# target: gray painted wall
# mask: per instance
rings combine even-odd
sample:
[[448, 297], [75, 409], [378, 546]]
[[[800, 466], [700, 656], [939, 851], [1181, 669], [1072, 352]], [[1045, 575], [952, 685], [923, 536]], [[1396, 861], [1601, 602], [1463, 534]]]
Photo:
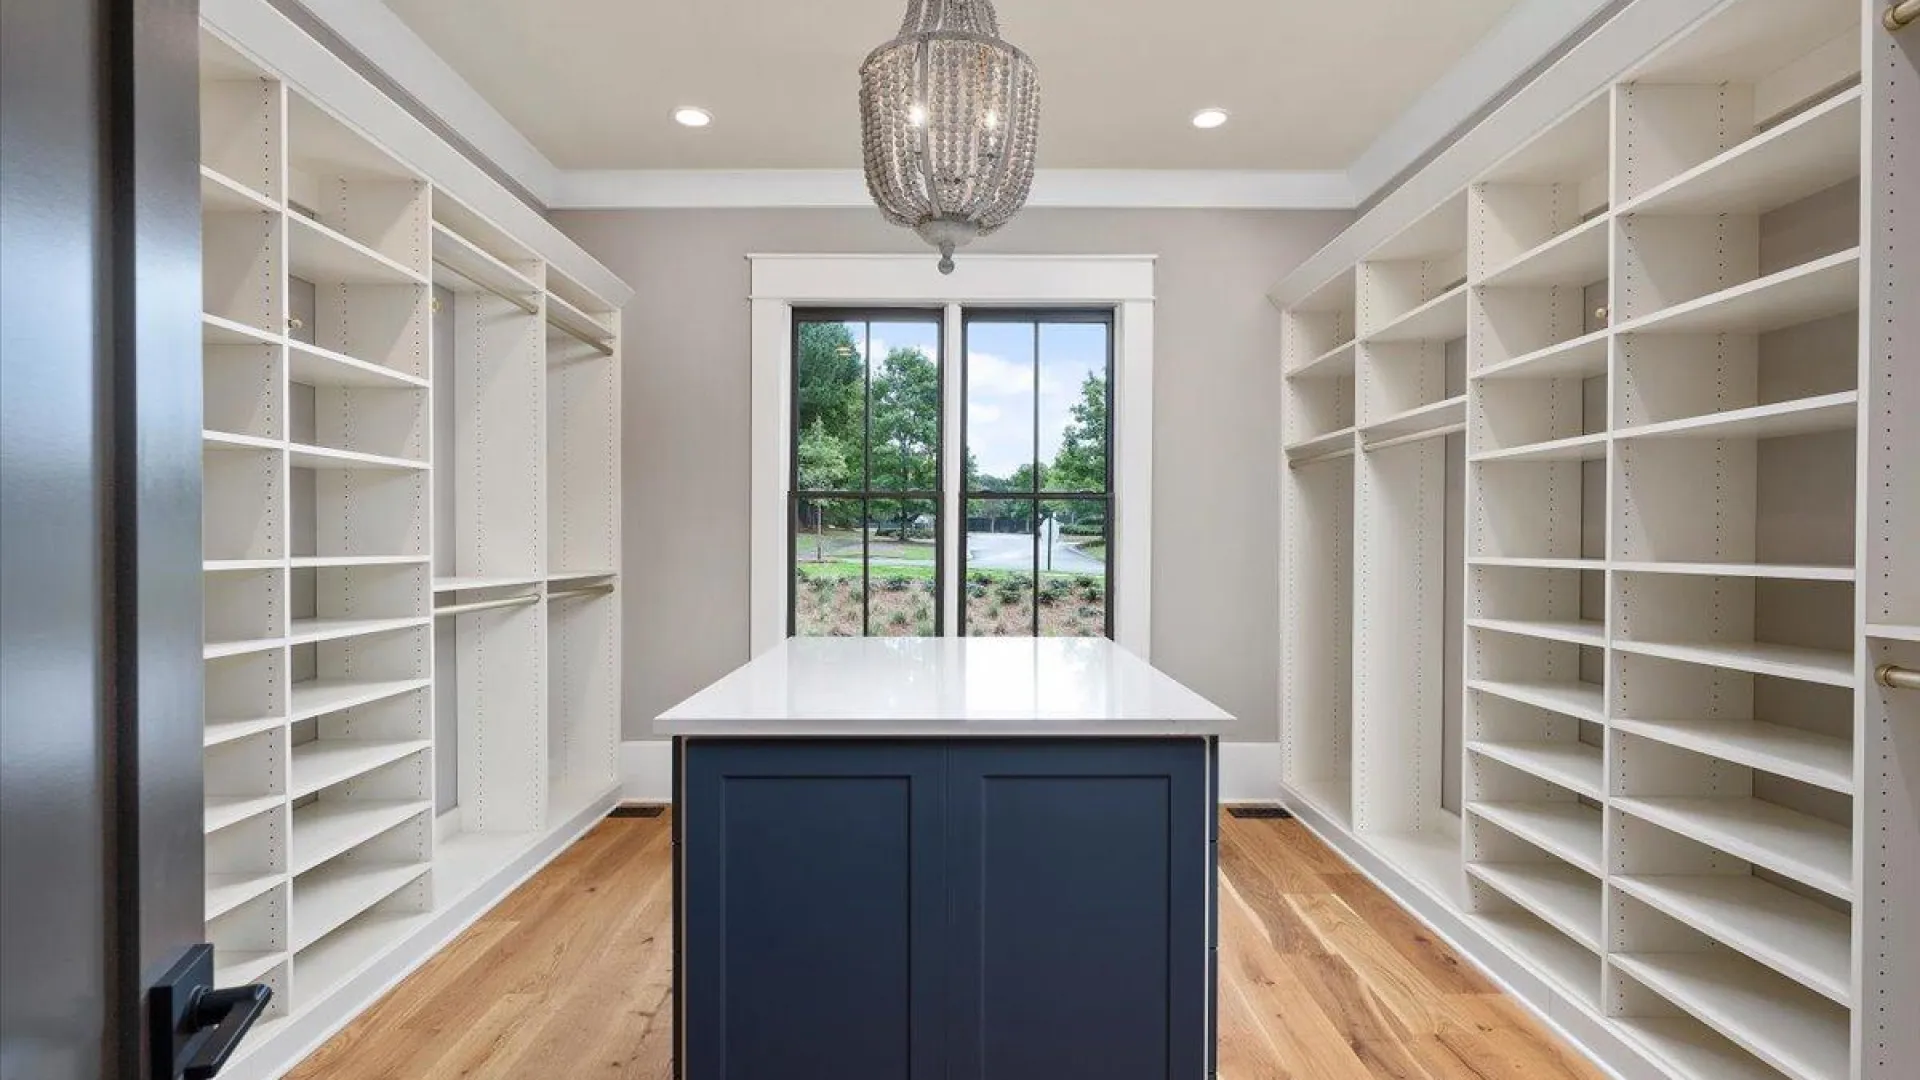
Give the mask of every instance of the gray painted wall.
[[[1251, 738], [1277, 739], [1279, 315], [1263, 292], [1352, 219], [1346, 211], [1166, 211], [1032, 210], [973, 250], [1049, 254], [1157, 254], [1152, 660], [1245, 721]], [[555, 222], [637, 290], [624, 321], [625, 738], [647, 738], [651, 717], [748, 659], [750, 337], [747, 253], [923, 252], [916, 238], [861, 210], [555, 211]]]

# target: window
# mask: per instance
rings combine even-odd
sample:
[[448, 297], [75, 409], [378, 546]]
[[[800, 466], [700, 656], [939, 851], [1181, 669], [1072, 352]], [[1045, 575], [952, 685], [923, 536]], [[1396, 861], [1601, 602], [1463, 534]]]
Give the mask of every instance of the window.
[[1110, 636], [1112, 630], [1110, 548], [1112, 482], [1110, 416], [1113, 358], [1112, 312], [1029, 312], [980, 310], [964, 314], [964, 381], [965, 541], [962, 547], [961, 633], [976, 636]]
[[788, 633], [800, 636], [931, 636], [941, 633], [941, 525], [942, 377], [940, 312], [890, 311], [867, 312], [795, 311], [790, 520], [792, 552]]
[[[1150, 656], [1152, 628], [1154, 257], [1150, 255], [971, 255], [947, 275], [917, 252], [893, 255], [766, 254], [750, 256], [752, 391], [749, 646], [756, 654], [795, 634], [1106, 634], [1139, 656]], [[1022, 333], [1025, 379], [974, 361], [973, 426], [969, 433], [968, 335], [980, 355], [1006, 359], [980, 343], [982, 335]], [[993, 409], [1024, 417], [1026, 437], [1010, 450], [995, 444], [985, 419]], [[1000, 599], [999, 624], [989, 624], [990, 596], [970, 607], [968, 575], [998, 571], [987, 592]], [[988, 400], [995, 375], [1028, 396], [1017, 402]], [[897, 343], [917, 346], [885, 373]], [[903, 360], [923, 377], [916, 384], [898, 370]]]
[[[1112, 634], [1109, 550], [1112, 482], [1109, 423], [1113, 366], [1113, 321], [1110, 311], [965, 311], [961, 318], [964, 361], [959, 387], [943, 378], [940, 311], [798, 309], [794, 312], [789, 501], [788, 634], [800, 636], [931, 636], [954, 631], [977, 636], [1098, 636]], [[942, 463], [952, 439], [965, 476], [950, 495]], [[965, 516], [954, 558], [943, 554], [949, 512]], [[960, 399], [959, 432], [942, 423], [950, 391]], [[962, 599], [954, 609], [942, 603], [951, 592]]]

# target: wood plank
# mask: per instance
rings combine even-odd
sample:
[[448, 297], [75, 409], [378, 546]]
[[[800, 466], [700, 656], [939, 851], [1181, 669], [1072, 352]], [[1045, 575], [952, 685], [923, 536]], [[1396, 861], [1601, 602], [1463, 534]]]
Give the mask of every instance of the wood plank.
[[[1221, 828], [1219, 1076], [1226, 1080], [1602, 1080], [1598, 1072], [1295, 821], [1223, 819]], [[670, 817], [610, 819], [590, 832], [304, 1061], [288, 1080], [386, 1080], [392, 1078], [495, 1080], [533, 1076], [583, 1076], [659, 1080], [671, 1077]]]

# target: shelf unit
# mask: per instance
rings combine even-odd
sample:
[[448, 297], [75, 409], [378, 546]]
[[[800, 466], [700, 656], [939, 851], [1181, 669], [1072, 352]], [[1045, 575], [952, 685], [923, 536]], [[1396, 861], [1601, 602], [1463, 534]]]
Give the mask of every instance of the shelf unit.
[[[1920, 37], [1883, 32], [1877, 4], [1848, 0], [1729, 0], [1589, 93], [1459, 190], [1410, 180], [1427, 205], [1389, 199], [1272, 293], [1283, 311], [1282, 784], [1296, 813], [1470, 955], [1625, 1077], [1896, 1080], [1920, 1053], [1920, 1031], [1900, 1013], [1920, 994], [1919, 695], [1872, 683], [1880, 664], [1920, 668], [1920, 485], [1902, 471], [1920, 459], [1920, 381], [1907, 377], [1920, 337], [1911, 271], [1919, 259], [1920, 141]], [[1461, 422], [1465, 453], [1445, 452]]]
[[[203, 35], [205, 757], [206, 917], [220, 984], [263, 981], [274, 990], [268, 1018], [222, 1075], [276, 1076], [598, 817], [616, 798], [619, 679], [619, 296], [604, 299], [229, 41], [210, 28]], [[531, 596], [513, 610], [435, 618], [442, 606], [507, 593]], [[593, 589], [570, 588], [567, 576], [593, 572]]]

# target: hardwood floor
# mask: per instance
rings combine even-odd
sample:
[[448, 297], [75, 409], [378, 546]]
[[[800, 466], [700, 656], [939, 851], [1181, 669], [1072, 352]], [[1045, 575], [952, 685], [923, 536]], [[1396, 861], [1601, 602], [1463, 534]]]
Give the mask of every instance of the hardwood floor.
[[[1601, 1080], [1603, 1076], [1294, 821], [1223, 819], [1221, 830], [1220, 1077], [1233, 1080]], [[615, 818], [605, 821], [289, 1074], [291, 1080], [502, 1080], [536, 1077], [662, 1080], [671, 1075], [669, 832], [666, 819]]]

